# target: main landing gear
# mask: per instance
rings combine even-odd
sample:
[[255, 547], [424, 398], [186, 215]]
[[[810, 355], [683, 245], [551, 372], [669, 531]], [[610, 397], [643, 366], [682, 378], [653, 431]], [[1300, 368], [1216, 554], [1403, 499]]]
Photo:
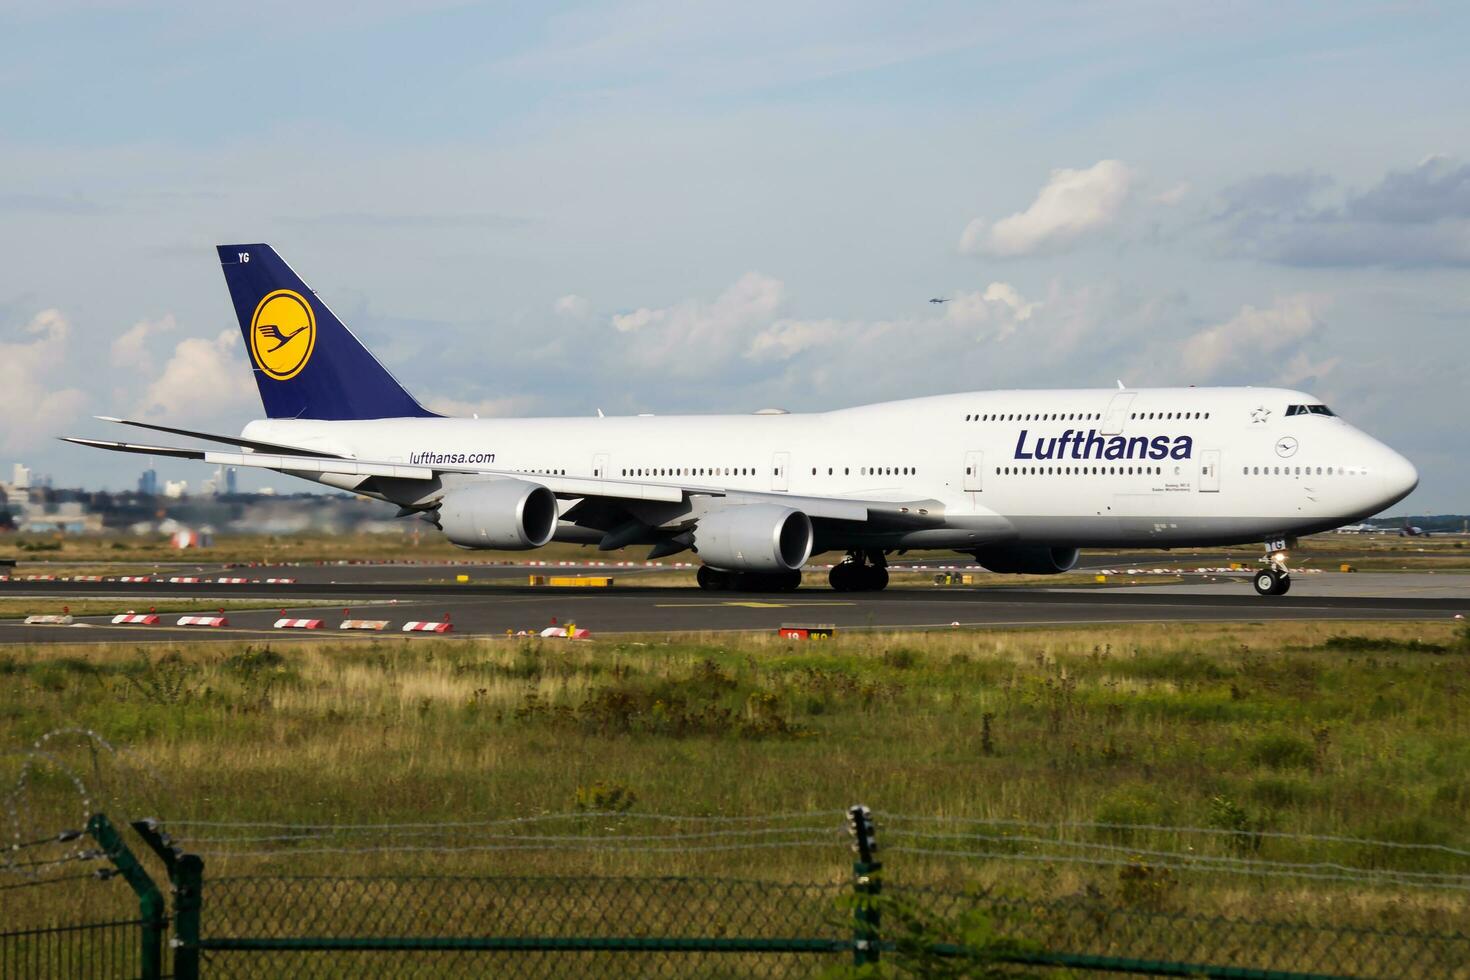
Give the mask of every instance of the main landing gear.
[[735, 572], [712, 568], [703, 564], [697, 571], [697, 582], [700, 588], [707, 591], [776, 592], [794, 591], [801, 585], [801, 571], [773, 573]]
[[880, 591], [887, 587], [889, 577], [883, 552], [879, 551], [866, 552], [854, 550], [840, 563], [834, 566], [829, 574], [829, 581], [832, 588], [839, 592]]
[[1288, 541], [1273, 541], [1267, 543], [1267, 554], [1262, 560], [1267, 564], [1253, 575], [1253, 586], [1258, 594], [1264, 596], [1283, 596], [1290, 590], [1291, 580], [1286, 562]]

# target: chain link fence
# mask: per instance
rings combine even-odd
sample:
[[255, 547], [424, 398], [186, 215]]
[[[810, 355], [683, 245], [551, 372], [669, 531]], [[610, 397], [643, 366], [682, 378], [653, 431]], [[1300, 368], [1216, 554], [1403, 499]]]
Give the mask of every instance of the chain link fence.
[[[1126, 866], [1121, 874], [1136, 888], [1130, 901], [1088, 892], [1042, 900], [996, 884], [937, 886], [921, 861], [942, 862], [959, 881], [963, 858], [895, 849], [884, 869], [870, 813], [856, 806], [847, 814], [855, 863], [833, 866], [827, 880], [800, 882], [707, 876], [440, 874], [233, 873], [223, 853], [220, 874], [206, 874], [206, 861], [149, 821], [135, 822], [140, 856], [156, 858], [164, 874], [150, 876], [104, 815], [93, 815], [87, 831], [103, 873], [60, 874], [0, 887], [0, 923], [10, 902], [45, 903], [81, 889], [110, 889], [116, 917], [0, 932], [0, 977], [257, 977], [469, 976], [542, 977], [625, 975], [726, 977], [901, 976], [1145, 975], [1290, 980], [1330, 977], [1470, 977], [1470, 936], [1459, 928], [1394, 930], [1326, 921], [1197, 915], [1153, 901], [1149, 865]], [[316, 828], [294, 828], [286, 835], [272, 829], [280, 860], [299, 864], [307, 845], [341, 864]], [[682, 835], [688, 850], [731, 848], [731, 832], [706, 825]], [[1345, 908], [1380, 882], [1338, 884]], [[675, 834], [623, 836], [641, 846], [670, 847]], [[258, 825], [241, 825], [241, 847], [262, 847]], [[567, 835], [521, 836], [517, 849], [536, 839], [565, 848]], [[750, 847], [770, 847], [769, 833], [753, 827], [741, 833], [760, 836]], [[1435, 887], [1457, 887], [1451, 874], [1442, 872]], [[830, 822], [824, 847], [841, 838]], [[415, 836], [431, 825], [407, 825]]]

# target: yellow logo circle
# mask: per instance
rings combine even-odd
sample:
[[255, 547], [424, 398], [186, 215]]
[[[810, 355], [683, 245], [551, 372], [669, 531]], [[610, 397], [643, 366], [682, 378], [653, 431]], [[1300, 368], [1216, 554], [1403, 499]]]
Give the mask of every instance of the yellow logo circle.
[[296, 376], [311, 358], [316, 338], [316, 324], [312, 306], [299, 294], [290, 290], [276, 290], [265, 296], [257, 306], [251, 323], [250, 346], [252, 356], [259, 369], [273, 379], [283, 381]]

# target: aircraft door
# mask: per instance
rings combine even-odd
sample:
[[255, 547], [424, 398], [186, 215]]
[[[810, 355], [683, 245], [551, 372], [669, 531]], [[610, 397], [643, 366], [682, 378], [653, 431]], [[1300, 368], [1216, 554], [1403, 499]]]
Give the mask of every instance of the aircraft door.
[[592, 468], [592, 476], [596, 478], [606, 478], [610, 475], [608, 471], [609, 465], [609, 454], [603, 453], [593, 455]]
[[775, 491], [784, 492], [788, 490], [789, 452], [778, 452], [773, 454], [772, 463], [771, 490]]
[[1136, 392], [1120, 392], [1111, 399], [1106, 412], [1100, 432], [1104, 435], [1114, 435], [1122, 433], [1129, 414], [1131, 404], [1136, 396]]
[[966, 453], [964, 474], [963, 489], [968, 492], [978, 492], [982, 490], [983, 451], [971, 451]]
[[1201, 492], [1220, 492], [1220, 450], [1208, 450], [1201, 453], [1200, 474], [1200, 483], [1199, 488]]

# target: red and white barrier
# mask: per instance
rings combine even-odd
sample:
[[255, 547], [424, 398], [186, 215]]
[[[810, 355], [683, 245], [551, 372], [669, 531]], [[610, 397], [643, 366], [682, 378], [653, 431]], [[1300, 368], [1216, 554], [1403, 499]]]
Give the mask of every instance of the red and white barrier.
[[82, 576], [73, 576], [70, 580], [74, 582], [99, 582], [103, 581], [103, 576], [93, 576], [95, 575]]
[[191, 584], [198, 583], [202, 580], [197, 577], [169, 577], [166, 582], [177, 584]]
[[430, 632], [439, 634], [452, 632], [452, 624], [447, 621], [408, 621], [402, 628], [402, 632]]
[[228, 626], [228, 619], [223, 616], [208, 616], [186, 615], [180, 617], [177, 621], [176, 626], [223, 627]]
[[152, 581], [151, 576], [121, 576], [117, 578], [117, 582], [128, 583], [147, 583]]
[[29, 625], [35, 625], [39, 624], [48, 625], [73, 625], [73, 617], [68, 614], [43, 614], [41, 615], [30, 615], [25, 617], [24, 624]]
[[222, 577], [214, 579], [217, 584], [247, 584], [249, 580], [247, 578], [239, 577]]
[[547, 627], [541, 631], [539, 635], [544, 638], [567, 638], [577, 640], [590, 639], [590, 630], [574, 627], [570, 632], [564, 627]]
[[267, 578], [263, 581], [267, 584], [296, 584], [296, 578]]
[[113, 625], [156, 625], [159, 621], [159, 615], [150, 613], [146, 614], [127, 613], [114, 616], [111, 621]]
[[322, 628], [322, 620], [318, 619], [303, 619], [283, 618], [275, 621], [274, 628], [279, 629], [307, 629], [312, 630]]
[[347, 619], [342, 621], [338, 628], [342, 630], [358, 630], [381, 631], [388, 627], [390, 621], [384, 620]]

